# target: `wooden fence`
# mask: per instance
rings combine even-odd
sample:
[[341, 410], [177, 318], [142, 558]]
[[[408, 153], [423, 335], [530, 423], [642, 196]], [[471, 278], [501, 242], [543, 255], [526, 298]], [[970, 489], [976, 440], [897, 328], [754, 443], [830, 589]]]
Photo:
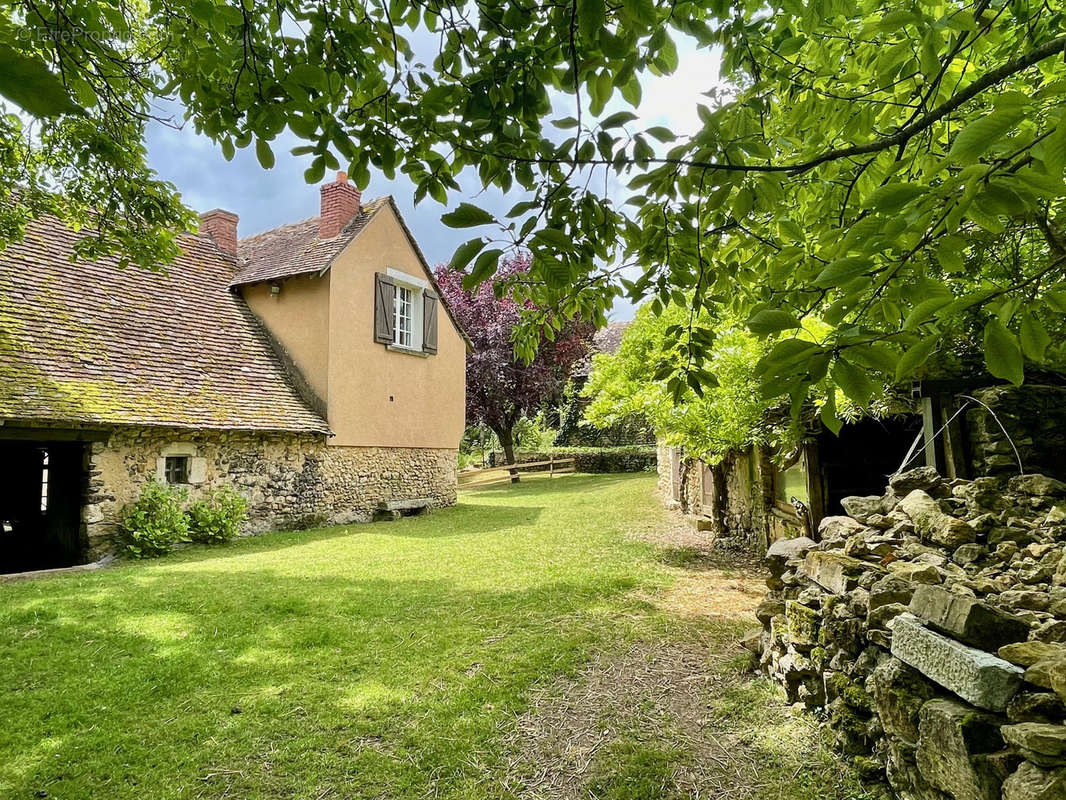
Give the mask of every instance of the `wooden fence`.
[[545, 475], [550, 478], [560, 474], [573, 473], [575, 469], [575, 458], [553, 458], [549, 460], [461, 471], [458, 477], [458, 488], [463, 489], [511, 481], [513, 477], [525, 470], [531, 470], [529, 474], [538, 475]]

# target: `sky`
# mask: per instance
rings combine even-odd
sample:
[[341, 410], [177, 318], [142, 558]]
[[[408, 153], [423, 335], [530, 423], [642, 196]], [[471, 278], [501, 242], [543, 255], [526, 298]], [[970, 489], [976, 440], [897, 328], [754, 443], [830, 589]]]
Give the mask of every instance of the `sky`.
[[[221, 207], [239, 215], [238, 235], [242, 237], [319, 215], [319, 190], [303, 181], [303, 172], [309, 165], [311, 156], [295, 157], [286, 151], [297, 142], [280, 137], [274, 143], [276, 165], [268, 171], [260, 166], [252, 148], [238, 151], [232, 161], [226, 161], [217, 147], [206, 137], [196, 134], [190, 123], [177, 129], [156, 122], [147, 130], [148, 161], [161, 178], [175, 184], [186, 205], [199, 212]], [[671, 76], [647, 76], [643, 82], [643, 103], [635, 112], [641, 117], [629, 127], [635, 130], [654, 125], [665, 125], [680, 135], [694, 132], [700, 127], [696, 107], [702, 94], [718, 84], [719, 56], [715, 51], [697, 49], [692, 41], [678, 41], [680, 68]], [[391, 193], [431, 265], [447, 261], [458, 245], [470, 238], [470, 231], [449, 229], [439, 221], [446, 208], [428, 197], [416, 207], [413, 202], [414, 185], [400, 172], [392, 182], [375, 172], [363, 194], [367, 200]], [[463, 190], [449, 197], [451, 207], [465, 200], [501, 215], [523, 197], [519, 192], [482, 191], [475, 175], [460, 180]], [[610, 315], [613, 320], [632, 320], [634, 306], [619, 299]], [[630, 108], [616, 96], [603, 114]], [[570, 114], [561, 98], [557, 108], [564, 115]]]

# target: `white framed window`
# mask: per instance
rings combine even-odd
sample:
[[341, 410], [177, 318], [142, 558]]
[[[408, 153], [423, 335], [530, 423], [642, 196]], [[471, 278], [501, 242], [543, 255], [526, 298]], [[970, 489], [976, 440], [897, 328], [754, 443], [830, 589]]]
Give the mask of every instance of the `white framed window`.
[[414, 291], [411, 287], [398, 284], [396, 288], [394, 316], [394, 344], [401, 347], [413, 348], [414, 306], [413, 301]]
[[428, 281], [389, 267], [386, 274], [395, 282], [393, 325], [393, 346], [407, 350], [419, 352], [423, 350], [423, 335], [424, 293], [429, 288]]

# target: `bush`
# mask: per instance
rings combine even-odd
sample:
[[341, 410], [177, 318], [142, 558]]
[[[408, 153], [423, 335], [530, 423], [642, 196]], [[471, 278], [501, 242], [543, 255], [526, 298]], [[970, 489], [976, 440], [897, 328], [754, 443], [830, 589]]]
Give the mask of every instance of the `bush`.
[[227, 542], [236, 536], [247, 517], [248, 500], [230, 486], [224, 486], [209, 491], [205, 497], [193, 503], [188, 510], [189, 528], [189, 536], [193, 541], [210, 544]]
[[171, 551], [176, 543], [188, 537], [189, 521], [182, 508], [186, 495], [184, 490], [150, 480], [144, 487], [138, 500], [125, 506], [122, 511], [118, 538], [121, 552], [132, 558], [149, 558], [163, 555]]

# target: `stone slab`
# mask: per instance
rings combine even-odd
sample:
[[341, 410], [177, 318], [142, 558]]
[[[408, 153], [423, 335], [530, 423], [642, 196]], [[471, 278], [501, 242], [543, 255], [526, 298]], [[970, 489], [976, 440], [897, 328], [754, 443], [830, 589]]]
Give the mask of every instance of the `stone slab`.
[[990, 653], [970, 647], [926, 628], [916, 616], [904, 614], [893, 619], [892, 654], [940, 685], [978, 707], [1003, 713], [1008, 702], [1021, 686], [1023, 671], [1018, 667]]
[[793, 644], [808, 647], [817, 644], [820, 625], [820, 617], [816, 611], [793, 600], [787, 600], [784, 613], [788, 626], [788, 633]]
[[1054, 770], [1046, 770], [1024, 761], [1015, 773], [1010, 776], [1003, 785], [1002, 800], [1061, 800], [1066, 797], [1066, 768]]
[[432, 503], [432, 498], [412, 498], [406, 499], [380, 502], [378, 508], [383, 511], [402, 511], [428, 508]]
[[1005, 726], [1000, 730], [1005, 740], [1028, 760], [1042, 767], [1052, 768], [1066, 765], [1066, 725], [1051, 723], [1026, 722]]
[[968, 645], [994, 652], [1005, 645], [1026, 640], [1030, 626], [1022, 619], [976, 599], [954, 593], [940, 586], [920, 585], [916, 589], [909, 606], [911, 612], [929, 623], [931, 627]]
[[977, 532], [967, 523], [943, 512], [935, 500], [925, 492], [916, 488], [902, 499], [899, 507], [910, 518], [922, 539], [935, 542], [953, 550], [964, 544], [975, 542]]
[[935, 699], [921, 707], [917, 753], [917, 764], [922, 776], [928, 783], [957, 800], [999, 800], [1001, 783], [1007, 775], [999, 773], [997, 761], [988, 759], [988, 755], [1002, 748], [1003, 742], [998, 732], [999, 720], [993, 715], [979, 712], [967, 705], [954, 700]]
[[819, 551], [808, 552], [804, 564], [804, 572], [812, 580], [830, 592], [836, 594], [844, 594], [858, 586], [858, 579], [864, 570], [871, 569], [871, 566], [857, 559], [846, 556], [833, 551]]
[[1066, 645], [1036, 641], [1020, 641], [1000, 647], [998, 655], [1003, 658], [1022, 667], [1029, 667], [1039, 662], [1062, 658], [1066, 659]]

